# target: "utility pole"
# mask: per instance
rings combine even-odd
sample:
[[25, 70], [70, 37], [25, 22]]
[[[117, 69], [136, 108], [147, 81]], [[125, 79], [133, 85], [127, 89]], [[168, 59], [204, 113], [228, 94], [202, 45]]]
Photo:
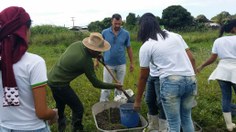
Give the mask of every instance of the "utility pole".
[[73, 26], [74, 28], [74, 20], [75, 22], [74, 18], [76, 17], [71, 17], [73, 24], [72, 28]]

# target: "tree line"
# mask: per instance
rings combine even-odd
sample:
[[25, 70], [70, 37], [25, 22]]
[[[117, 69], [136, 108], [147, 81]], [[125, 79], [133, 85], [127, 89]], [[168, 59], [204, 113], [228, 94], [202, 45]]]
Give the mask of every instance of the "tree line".
[[[206, 27], [206, 23], [212, 22], [217, 23], [220, 25], [224, 24], [227, 21], [232, 19], [236, 19], [236, 14], [232, 15], [229, 12], [223, 11], [212, 18], [210, 20], [205, 17], [205, 15], [201, 14], [199, 15], [195, 18], [183, 7], [179, 5], [172, 5], [163, 10], [162, 15], [162, 17], [156, 16], [157, 20], [158, 20], [160, 25], [163, 25], [165, 29], [172, 30], [188, 31], [195, 30], [205, 30], [210, 27]], [[88, 26], [88, 30], [90, 31], [94, 31], [101, 32], [102, 30], [111, 26], [111, 19], [112, 18], [108, 17], [100, 21], [91, 22]], [[126, 21], [123, 21], [123, 26], [127, 29], [131, 31], [137, 31], [137, 25], [140, 18], [140, 16], [135, 14], [136, 13], [129, 13], [127, 17], [126, 16]]]

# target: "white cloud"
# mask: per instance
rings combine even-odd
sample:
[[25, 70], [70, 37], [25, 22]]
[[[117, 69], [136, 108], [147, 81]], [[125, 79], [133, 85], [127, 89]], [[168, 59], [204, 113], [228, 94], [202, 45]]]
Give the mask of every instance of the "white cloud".
[[121, 0], [117, 1], [111, 0], [80, 0], [82, 1], [74, 0], [42, 0], [38, 1], [34, 0], [35, 1], [29, 0], [2, 0], [0, 6], [0, 10], [12, 5], [15, 5], [24, 7], [30, 15], [36, 25], [47, 24], [51, 24], [63, 26], [72, 26], [72, 16], [74, 19], [75, 25], [84, 25], [88, 24], [93, 21], [102, 20], [107, 17], [111, 17], [112, 13], [120, 13], [124, 19], [130, 13], [134, 13], [140, 16], [146, 12], [151, 12], [156, 15], [161, 17], [163, 10], [169, 6], [174, 5], [181, 5], [186, 9], [195, 17], [198, 15], [203, 14], [209, 19], [222, 11], [227, 11], [232, 14], [236, 14], [236, 9], [234, 6], [235, 0], [213, 0], [215, 1], [209, 0], [168, 0], [164, 1], [158, 0]]

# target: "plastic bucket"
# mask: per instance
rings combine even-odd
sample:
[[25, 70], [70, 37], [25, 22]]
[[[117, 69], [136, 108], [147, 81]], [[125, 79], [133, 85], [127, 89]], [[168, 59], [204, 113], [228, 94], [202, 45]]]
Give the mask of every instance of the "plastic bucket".
[[140, 118], [139, 119], [139, 115], [138, 112], [133, 109], [133, 103], [126, 103], [121, 105], [120, 106], [120, 116], [121, 124], [129, 128], [136, 127], [138, 126]]

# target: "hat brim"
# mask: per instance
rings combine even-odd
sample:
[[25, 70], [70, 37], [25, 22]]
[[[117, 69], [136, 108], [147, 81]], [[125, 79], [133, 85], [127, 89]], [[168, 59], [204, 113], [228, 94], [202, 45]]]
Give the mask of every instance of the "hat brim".
[[104, 47], [96, 47], [88, 43], [89, 37], [85, 38], [84, 38], [82, 42], [84, 45], [86, 47], [92, 50], [102, 52], [109, 50], [111, 46], [110, 45], [105, 39], [104, 42]]

